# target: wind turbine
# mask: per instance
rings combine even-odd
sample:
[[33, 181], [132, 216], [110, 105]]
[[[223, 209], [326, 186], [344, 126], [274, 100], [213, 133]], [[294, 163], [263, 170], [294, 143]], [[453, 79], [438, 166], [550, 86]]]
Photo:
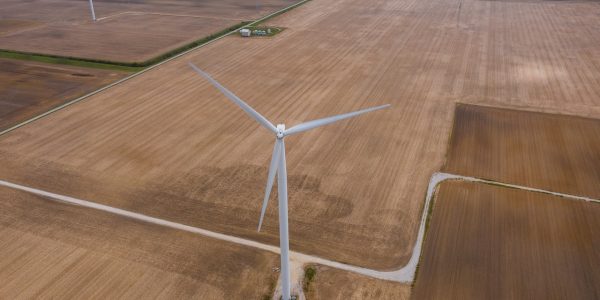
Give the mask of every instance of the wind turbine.
[[89, 0], [90, 8], [92, 16], [93, 21], [95, 22], [96, 20], [95, 12], [94, 9], [93, 0]]
[[279, 226], [281, 261], [282, 299], [286, 300], [290, 299], [289, 247], [288, 224], [288, 207], [287, 178], [284, 137], [306, 131], [318, 127], [373, 111], [388, 108], [389, 104], [374, 107], [348, 113], [302, 123], [293, 127], [286, 129], [284, 124], [279, 124], [275, 126], [246, 103], [211, 77], [210, 75], [204, 72], [191, 63], [189, 63], [190, 67], [206, 79], [227, 97], [261, 125], [275, 134], [276, 138], [268, 174], [267, 183], [260, 217], [258, 227], [258, 231], [260, 231], [276, 173], [278, 173]]

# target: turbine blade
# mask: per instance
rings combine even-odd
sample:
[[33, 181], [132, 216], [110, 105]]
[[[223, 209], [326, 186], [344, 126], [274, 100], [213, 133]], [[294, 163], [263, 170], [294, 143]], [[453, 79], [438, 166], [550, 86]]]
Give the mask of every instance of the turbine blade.
[[330, 124], [334, 122], [353, 117], [366, 113], [390, 107], [390, 104], [378, 106], [348, 113], [325, 118], [311, 121], [300, 124], [292, 127], [284, 132], [285, 136], [294, 134], [312, 129], [318, 127]]
[[206, 79], [218, 89], [228, 98], [244, 110], [247, 114], [258, 122], [263, 126], [268, 129], [274, 133], [277, 133], [277, 130], [275, 126], [245, 102], [238, 97], [215, 80], [209, 75], [200, 69], [190, 62], [189, 65], [191, 68]]
[[261, 232], [260, 231], [266, 210], [270, 196], [270, 195], [274, 181], [275, 176], [277, 172], [277, 169], [279, 165], [281, 149], [281, 143], [279, 139], [277, 139], [274, 146], [272, 157], [269, 169], [266, 188], [265, 192], [265, 196], [263, 200], [263, 203], [257, 231]]

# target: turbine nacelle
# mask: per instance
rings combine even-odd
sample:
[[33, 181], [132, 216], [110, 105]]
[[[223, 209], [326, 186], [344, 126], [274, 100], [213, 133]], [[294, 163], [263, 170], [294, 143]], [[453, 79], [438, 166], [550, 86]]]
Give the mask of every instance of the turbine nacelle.
[[276, 128], [276, 135], [277, 139], [283, 139], [285, 136], [285, 124], [278, 124]]

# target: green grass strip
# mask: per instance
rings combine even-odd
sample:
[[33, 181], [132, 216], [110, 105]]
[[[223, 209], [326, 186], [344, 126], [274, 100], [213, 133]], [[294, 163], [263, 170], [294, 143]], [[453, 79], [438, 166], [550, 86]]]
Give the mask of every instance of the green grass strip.
[[101, 69], [128, 72], [137, 72], [143, 69], [143, 67], [131, 67], [118, 65], [107, 63], [94, 62], [80, 59], [76, 59], [65, 57], [56, 56], [39, 54], [6, 50], [0, 50], [0, 58], [14, 59], [19, 60], [32, 61], [52, 64], [56, 64], [80, 67]]

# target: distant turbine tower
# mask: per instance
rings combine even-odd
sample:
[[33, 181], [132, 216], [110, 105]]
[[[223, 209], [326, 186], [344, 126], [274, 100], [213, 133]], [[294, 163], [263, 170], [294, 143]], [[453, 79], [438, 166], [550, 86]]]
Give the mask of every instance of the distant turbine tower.
[[93, 1], [91, 0], [89, 0], [90, 8], [92, 16], [93, 21], [96, 21], [96, 18], [94, 8]]
[[246, 103], [207, 74], [198, 68], [194, 64], [189, 63], [190, 67], [205, 78], [233, 102], [242, 108], [247, 114], [276, 135], [275, 143], [269, 170], [265, 194], [258, 227], [258, 231], [260, 231], [272, 187], [276, 173], [278, 173], [279, 220], [281, 262], [282, 290], [282, 299], [286, 300], [290, 299], [289, 247], [288, 224], [288, 209], [287, 176], [284, 139], [286, 136], [302, 132], [348, 118], [354, 117], [369, 112], [381, 109], [388, 108], [390, 104], [365, 109], [358, 111], [325, 118], [306, 122], [292, 127], [286, 130], [284, 124], [279, 124], [275, 126]]

